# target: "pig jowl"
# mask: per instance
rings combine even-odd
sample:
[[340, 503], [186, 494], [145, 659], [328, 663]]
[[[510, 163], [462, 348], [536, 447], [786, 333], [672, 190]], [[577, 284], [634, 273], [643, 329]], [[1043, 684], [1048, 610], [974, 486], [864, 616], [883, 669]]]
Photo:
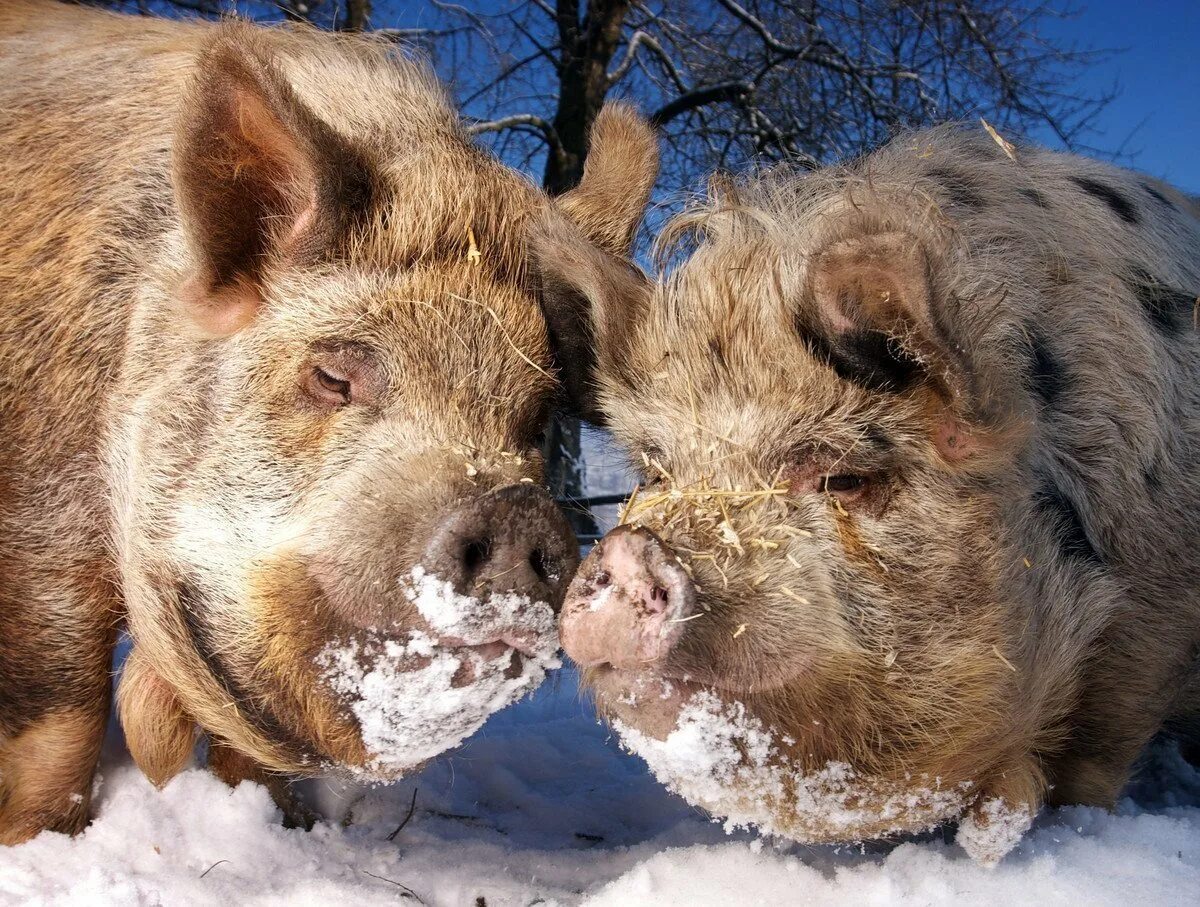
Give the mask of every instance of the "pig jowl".
[[660, 243], [681, 265], [655, 284], [547, 222], [536, 240], [546, 262], [573, 260], [543, 303], [559, 334], [592, 337], [594, 355], [574, 360], [577, 407], [612, 431], [644, 476], [616, 531], [590, 553], [569, 590], [561, 621], [564, 649], [579, 660], [600, 707], [668, 785], [722, 817], [804, 841], [857, 840], [959, 821], [958, 840], [979, 860], [999, 859], [1044, 803], [1112, 806], [1146, 741], [1163, 730], [1188, 736], [1200, 731], [1198, 538], [1200, 419], [1194, 310], [1200, 279], [1192, 252], [1200, 237], [1195, 201], [1165, 185], [1082, 158], [1021, 147], [1012, 156], [978, 128], [950, 127], [904, 136], [861, 161], [808, 174], [784, 168], [711, 182], [710, 197], [669, 224]]

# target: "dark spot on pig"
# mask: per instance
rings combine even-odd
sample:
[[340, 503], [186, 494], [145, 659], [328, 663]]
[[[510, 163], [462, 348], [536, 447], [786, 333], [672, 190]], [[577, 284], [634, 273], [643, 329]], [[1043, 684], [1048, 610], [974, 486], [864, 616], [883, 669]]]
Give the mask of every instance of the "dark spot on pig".
[[1170, 210], [1177, 210], [1176, 205], [1168, 198], [1150, 184], [1143, 183], [1142, 187], [1146, 193]]
[[1042, 193], [1035, 189], [1026, 187], [1022, 187], [1016, 191], [1037, 206], [1044, 209], [1050, 208], [1050, 203]]
[[953, 203], [961, 207], [980, 209], [986, 207], [984, 200], [975, 187], [971, 186], [963, 176], [944, 168], [936, 168], [929, 171], [931, 176], [938, 182], [940, 187], [950, 198]]
[[728, 369], [728, 365], [723, 342], [719, 337], [714, 336], [709, 339], [708, 344], [713, 360], [723, 369]]
[[895, 449], [895, 443], [889, 435], [877, 424], [871, 423], [866, 426], [863, 431], [863, 438], [869, 445], [880, 451], [890, 451]]
[[1058, 541], [1060, 553], [1064, 558], [1084, 561], [1094, 564], [1101, 564], [1105, 561], [1088, 536], [1076, 506], [1067, 494], [1046, 477], [1034, 493], [1034, 503], [1037, 513], [1049, 523]]
[[828, 366], [842, 379], [872, 391], [898, 393], [909, 387], [919, 375], [920, 365], [892, 338], [883, 332], [866, 330], [840, 335], [832, 340], [817, 331], [801, 330], [801, 336], [810, 354]]
[[1141, 267], [1135, 267], [1126, 282], [1141, 304], [1146, 317], [1157, 330], [1167, 336], [1176, 336], [1189, 323], [1197, 302], [1197, 297], [1161, 283]]
[[1128, 223], [1133, 224], [1139, 223], [1140, 217], [1136, 208], [1130, 200], [1114, 188], [1104, 183], [1085, 177], [1069, 177], [1072, 181], [1084, 191], [1100, 201], [1106, 204], [1122, 219]]
[[1148, 490], [1153, 493], [1158, 492], [1162, 486], [1162, 478], [1157, 464], [1152, 464], [1144, 469], [1143, 476], [1144, 482]]
[[1066, 376], [1062, 365], [1054, 354], [1049, 348], [1045, 339], [1040, 333], [1030, 332], [1030, 347], [1031, 363], [1028, 378], [1028, 389], [1036, 395], [1046, 407], [1052, 407], [1059, 397], [1067, 382]]
[[181, 614], [193, 648], [216, 681], [221, 684], [236, 703], [239, 711], [256, 730], [278, 745], [289, 750], [288, 759], [293, 762], [307, 761], [312, 755], [310, 746], [293, 732], [274, 712], [268, 704], [248, 691], [227, 664], [219, 648], [219, 641], [214, 638], [202, 615], [204, 608], [201, 594], [192, 584], [183, 581], [176, 583], [176, 592]]

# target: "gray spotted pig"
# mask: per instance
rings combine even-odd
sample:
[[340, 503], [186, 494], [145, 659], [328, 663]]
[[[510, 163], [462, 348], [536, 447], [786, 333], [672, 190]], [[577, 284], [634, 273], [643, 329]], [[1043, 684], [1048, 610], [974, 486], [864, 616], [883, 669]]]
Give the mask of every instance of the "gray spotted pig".
[[609, 427], [645, 474], [620, 526], [591, 551], [569, 591], [560, 624], [564, 648], [580, 665], [601, 709], [665, 782], [718, 815], [802, 841], [861, 840], [960, 820], [959, 840], [976, 858], [995, 861], [1015, 842], [1043, 803], [1112, 805], [1149, 738], [1166, 729], [1194, 742], [1200, 727], [1200, 330], [1200, 204], [1154, 179], [1076, 156], [1007, 144], [977, 127], [945, 127], [903, 136], [860, 160], [810, 173], [782, 168], [712, 182], [709, 195], [667, 228], [662, 248], [682, 264], [655, 285], [624, 262], [580, 244], [559, 218], [548, 217], [540, 239], [551, 329], [594, 351], [569, 377], [581, 411]]

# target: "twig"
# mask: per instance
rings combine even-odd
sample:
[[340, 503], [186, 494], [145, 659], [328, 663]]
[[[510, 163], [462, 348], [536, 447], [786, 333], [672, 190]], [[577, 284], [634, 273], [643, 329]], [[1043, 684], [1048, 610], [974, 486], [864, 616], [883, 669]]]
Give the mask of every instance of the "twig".
[[220, 865], [226, 863], [231, 862], [223, 859], [216, 862], [206, 869], [199, 877], [201, 879], [208, 875], [213, 869]]
[[403, 897], [414, 899], [421, 904], [425, 903], [414, 891], [407, 886], [395, 880], [378, 875], [365, 870], [359, 870], [373, 878], [393, 884], [401, 889]]
[[387, 841], [393, 841], [399, 833], [408, 823], [411, 820], [414, 813], [418, 790], [417, 788], [414, 788], [412, 797], [408, 811], [404, 818], [397, 828], [392, 831], [386, 838]]

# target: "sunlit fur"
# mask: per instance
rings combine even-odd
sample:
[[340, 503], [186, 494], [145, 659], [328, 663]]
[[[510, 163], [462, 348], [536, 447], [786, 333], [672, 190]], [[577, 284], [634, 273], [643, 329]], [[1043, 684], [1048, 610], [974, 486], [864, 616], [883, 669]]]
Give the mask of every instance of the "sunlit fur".
[[[904, 136], [864, 159], [812, 173], [780, 169], [713, 181], [710, 196], [679, 216], [661, 240], [664, 259], [681, 264], [644, 298], [593, 298], [598, 325], [597, 407], [647, 477], [643, 495], [706, 484], [745, 491], [791, 483], [791, 502], [766, 515], [759, 497], [727, 515], [749, 553], [735, 558], [716, 537], [694, 538], [651, 507], [634, 518], [676, 547], [701, 588], [701, 606], [666, 665], [669, 675], [716, 688], [792, 739], [791, 757], [815, 769], [834, 759], [886, 780], [925, 773], [1022, 806], [1055, 801], [1112, 804], [1145, 742], [1164, 725], [1196, 733], [1200, 544], [1195, 527], [1200, 498], [1200, 344], [1189, 299], [1200, 295], [1200, 213], [1194, 200], [1156, 181], [1078, 157], [1020, 147], [1013, 161], [981, 128], [949, 127]], [[921, 363], [925, 378], [899, 392], [881, 392], [841, 378], [802, 341], [797, 324], [828, 325], [832, 300], [819, 298], [817, 275], [830, 248], [884, 234], [905, 236], [926, 260], [933, 313], [884, 328]], [[816, 489], [813, 479], [830, 473], [864, 473], [877, 479], [868, 499], [846, 504]], [[749, 545], [773, 519], [808, 533], [766, 552]], [[1045, 489], [1057, 489], [1073, 503], [1089, 553], [1046, 501]], [[620, 679], [607, 677], [601, 704], [636, 727], [639, 707], [620, 703]], [[1147, 312], [1145, 276], [1172, 292], [1174, 311]], [[964, 439], [957, 454], [942, 444], [948, 426]]]
[[[108, 703], [112, 649], [117, 628], [126, 619], [135, 648], [121, 710], [136, 754], [157, 784], [185, 763], [193, 726], [270, 771], [307, 772], [365, 761], [357, 724], [324, 690], [312, 658], [325, 645], [373, 625], [401, 635], [418, 619], [397, 582], [407, 576], [440, 513], [498, 485], [541, 480], [536, 443], [556, 386], [546, 329], [525, 264], [525, 223], [551, 204], [543, 194], [472, 144], [433, 77], [386, 42], [291, 29], [122, 17], [58, 3], [13, 0], [0, 6], [0, 513], [6, 542], [0, 557], [0, 841], [20, 840], [44, 827], [82, 828]], [[187, 160], [175, 143], [209, 101], [198, 80], [224, 78], [217, 63], [242, 60], [290, 86], [282, 91], [317, 117], [371, 169], [375, 203], [364, 221], [348, 221], [318, 256], [266, 255], [259, 264], [253, 296], [241, 285], [208, 292], [204, 238], [184, 230], [175, 199], [212, 188], [171, 161]], [[315, 343], [369, 343], [379, 366], [376, 395], [365, 405], [325, 410], [303, 395]], [[627, 108], [611, 107], [595, 126], [591, 187], [626, 171], [630, 155], [654, 154], [650, 131]], [[587, 180], [570, 199], [581, 224], [605, 246], [632, 234], [646, 198], [635, 191], [592, 210]], [[39, 767], [22, 763], [23, 753], [42, 752], [48, 739], [64, 747]], [[334, 579], [337, 600], [317, 589], [316, 575]], [[38, 789], [54, 795], [28, 803]]]

